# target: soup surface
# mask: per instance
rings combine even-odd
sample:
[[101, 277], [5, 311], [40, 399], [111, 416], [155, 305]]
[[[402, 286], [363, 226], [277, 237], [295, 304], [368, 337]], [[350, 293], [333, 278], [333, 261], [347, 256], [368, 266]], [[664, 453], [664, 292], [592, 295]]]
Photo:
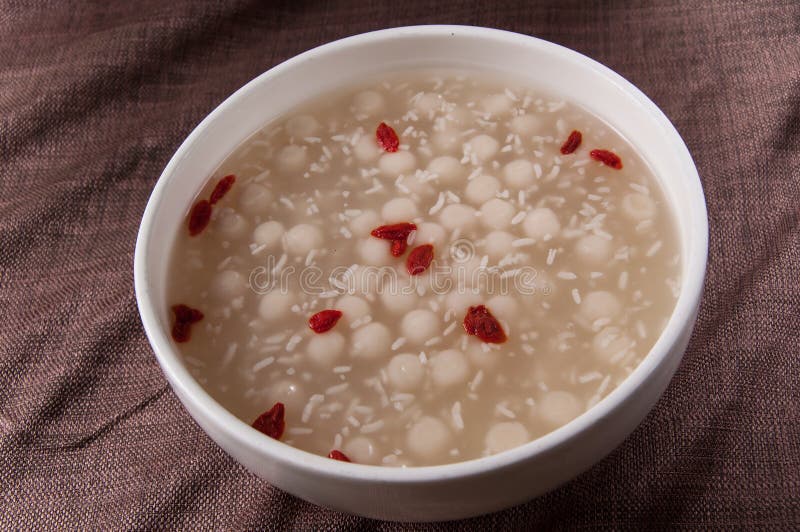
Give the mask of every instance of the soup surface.
[[469, 72], [414, 71], [393, 74], [312, 101], [264, 127], [230, 155], [212, 175], [178, 234], [170, 263], [168, 303], [176, 320], [173, 335], [191, 372], [215, 399], [248, 424], [260, 417], [259, 429], [286, 443], [317, 454], [387, 466], [425, 466], [473, 459], [516, 447], [560, 427], [596, 404], [630, 374], [654, 344], [672, 311], [679, 286], [680, 261], [678, 239], [670, 210], [650, 169], [618, 133], [586, 111], [528, 83]]

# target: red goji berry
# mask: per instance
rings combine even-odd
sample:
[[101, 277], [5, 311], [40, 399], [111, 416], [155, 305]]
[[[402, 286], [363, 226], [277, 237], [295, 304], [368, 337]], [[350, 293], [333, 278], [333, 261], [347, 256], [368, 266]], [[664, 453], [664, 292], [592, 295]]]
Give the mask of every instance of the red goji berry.
[[468, 334], [477, 336], [480, 340], [486, 343], [503, 343], [508, 339], [499, 322], [484, 305], [470, 306], [463, 321], [463, 327]]
[[212, 207], [210, 202], [206, 200], [199, 200], [193, 207], [190, 213], [188, 223], [188, 227], [190, 236], [195, 236], [201, 233], [208, 225], [210, 221], [212, 211]]
[[190, 340], [191, 332], [191, 326], [195, 323], [203, 319], [204, 316], [202, 312], [183, 304], [180, 304], [172, 306], [172, 308], [175, 318], [171, 332], [172, 338], [177, 342], [182, 343]]
[[608, 150], [600, 149], [595, 149], [590, 151], [590, 157], [595, 160], [600, 162], [605, 165], [618, 170], [622, 168], [623, 166], [621, 159], [618, 155]]
[[582, 141], [582, 136], [581, 131], [573, 130], [565, 141], [560, 148], [560, 152], [565, 155], [574, 153], [580, 145]]
[[220, 180], [215, 187], [211, 194], [209, 198], [209, 203], [213, 205], [223, 198], [232, 187], [236, 179], [234, 175], [227, 175]]
[[278, 440], [283, 434], [285, 427], [285, 408], [283, 403], [277, 402], [267, 411], [262, 414], [252, 423], [252, 427], [272, 438]]
[[411, 232], [416, 230], [418, 228], [414, 223], [405, 222], [380, 226], [371, 231], [371, 235], [377, 238], [394, 241], [401, 240], [406, 240]]
[[408, 273], [413, 276], [423, 273], [430, 265], [434, 257], [434, 249], [432, 244], [424, 244], [413, 249], [409, 254], [406, 265]]
[[385, 151], [390, 153], [397, 152], [399, 148], [399, 139], [397, 134], [393, 128], [382, 121], [376, 129], [376, 137], [379, 144]]
[[407, 240], [393, 240], [391, 243], [391, 247], [390, 249], [391, 255], [395, 257], [399, 257], [403, 255], [407, 248]]
[[331, 459], [346, 462], [351, 462], [351, 461], [343, 452], [333, 449], [335, 450], [331, 450], [327, 457]]
[[334, 327], [343, 314], [338, 310], [328, 309], [315, 313], [308, 321], [310, 329], [317, 333], [323, 333], [328, 331]]

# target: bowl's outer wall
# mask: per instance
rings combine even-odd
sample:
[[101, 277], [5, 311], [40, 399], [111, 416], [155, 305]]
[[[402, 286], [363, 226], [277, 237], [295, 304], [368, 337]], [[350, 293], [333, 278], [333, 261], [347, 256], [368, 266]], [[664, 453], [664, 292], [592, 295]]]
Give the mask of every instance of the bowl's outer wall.
[[[239, 90], [208, 117], [189, 136], [165, 169], [147, 206], [136, 247], [135, 274], [137, 298], [146, 333], [175, 392], [199, 425], [225, 450], [258, 475], [290, 493], [322, 505], [375, 518], [422, 521], [460, 518], [496, 510], [527, 500], [565, 482], [605, 456], [635, 428], [663, 392], [678, 365], [690, 336], [699, 303], [707, 252], [707, 222], [703, 194], [694, 164], [679, 135], [657, 107], [634, 87], [603, 66], [565, 48], [525, 36], [480, 28], [431, 26], [386, 30], [338, 41], [306, 53], [276, 67]], [[447, 466], [403, 471], [339, 464], [293, 449], [258, 435], [223, 409], [191, 378], [170, 340], [165, 289], [169, 253], [189, 205], [208, 175], [235, 147], [270, 120], [309, 98], [364, 76], [405, 67], [437, 66], [481, 68], [524, 77], [579, 103], [613, 125], [632, 142], [655, 171], [674, 209], [680, 233], [683, 257], [682, 292], [672, 318], [650, 354], [629, 379], [588, 412], [566, 426], [530, 444], [490, 458]]]

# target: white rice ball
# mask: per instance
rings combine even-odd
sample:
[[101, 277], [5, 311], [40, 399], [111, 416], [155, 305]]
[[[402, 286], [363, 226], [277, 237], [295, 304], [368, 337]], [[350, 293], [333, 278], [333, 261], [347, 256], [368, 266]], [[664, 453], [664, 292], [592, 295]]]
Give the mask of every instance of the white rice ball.
[[377, 465], [381, 459], [379, 450], [375, 442], [370, 438], [363, 436], [357, 436], [343, 444], [343, 453], [354, 462], [360, 464]]
[[447, 129], [434, 133], [431, 138], [431, 142], [438, 152], [444, 154], [450, 154], [455, 152], [461, 145], [461, 132], [454, 128], [447, 128]]
[[474, 255], [472, 258], [462, 262], [458, 262], [453, 265], [452, 277], [458, 287], [478, 287], [483, 284], [488, 280], [488, 273], [485, 269], [481, 269], [481, 259]]
[[522, 115], [516, 117], [511, 120], [509, 126], [511, 131], [523, 137], [529, 137], [535, 134], [541, 127], [541, 119], [535, 115], [528, 114]]
[[262, 296], [258, 310], [259, 316], [266, 321], [271, 322], [277, 321], [286, 317], [290, 314], [290, 310], [296, 299], [292, 293], [275, 290]]
[[500, 182], [494, 176], [482, 175], [470, 180], [467, 185], [465, 191], [465, 195], [468, 201], [476, 205], [480, 205], [495, 197], [500, 190]]
[[516, 299], [509, 295], [495, 295], [488, 300], [486, 304], [487, 307], [494, 316], [501, 320], [512, 323], [518, 318], [520, 310], [519, 305]]
[[428, 416], [424, 416], [417, 421], [410, 429], [407, 434], [406, 444], [409, 452], [417, 457], [425, 459], [431, 459], [441, 455], [446, 451], [451, 444], [452, 438], [451, 432], [445, 424], [437, 418]]
[[414, 104], [414, 108], [427, 116], [429, 113], [437, 111], [441, 107], [442, 101], [442, 97], [438, 94], [428, 92], [430, 93], [424, 93], [415, 98]]
[[363, 359], [372, 360], [380, 358], [388, 353], [392, 340], [391, 332], [383, 323], [372, 322], [355, 330], [352, 335], [352, 346], [351, 353], [353, 357]]
[[417, 355], [407, 354], [398, 354], [391, 359], [387, 367], [387, 374], [392, 388], [401, 392], [410, 392], [418, 389], [422, 382], [425, 374], [425, 369]]
[[278, 153], [277, 160], [278, 167], [285, 173], [296, 173], [305, 169], [307, 162], [307, 155], [305, 146], [290, 145], [285, 147]]
[[440, 388], [449, 388], [466, 382], [469, 376], [470, 367], [465, 355], [461, 351], [454, 349], [449, 349], [441, 352], [431, 358], [429, 362], [431, 369], [431, 378], [434, 384]]
[[468, 141], [468, 144], [472, 153], [475, 153], [479, 161], [484, 162], [492, 158], [498, 153], [500, 146], [498, 141], [494, 138], [485, 134], [481, 134], [474, 137]]
[[389, 224], [410, 221], [418, 216], [418, 211], [415, 202], [408, 198], [401, 197], [392, 199], [384, 204], [381, 211], [382, 218]]
[[242, 212], [251, 216], [266, 214], [270, 206], [274, 199], [274, 196], [270, 190], [260, 184], [252, 183], [244, 187], [239, 197], [238, 203]]
[[357, 246], [358, 254], [364, 264], [375, 266], [386, 266], [396, 261], [390, 252], [390, 242], [372, 237], [368, 237], [358, 242]]
[[427, 167], [427, 171], [437, 175], [439, 183], [445, 186], [452, 186], [462, 183], [466, 174], [466, 170], [459, 160], [451, 156], [442, 156], [432, 159]]
[[440, 317], [435, 314], [431, 311], [426, 309], [417, 309], [411, 311], [403, 317], [401, 324], [401, 330], [403, 335], [412, 344], [421, 344], [437, 335], [441, 332]]
[[304, 256], [313, 249], [319, 249], [323, 244], [323, 236], [321, 231], [318, 227], [308, 224], [299, 224], [289, 229], [285, 236], [286, 249], [290, 254]]
[[407, 313], [417, 306], [418, 298], [417, 293], [410, 289], [404, 291], [405, 286], [403, 285], [394, 290], [383, 290], [380, 294], [380, 298], [382, 303], [388, 312], [395, 315], [402, 315]]
[[315, 334], [309, 341], [306, 350], [308, 357], [315, 366], [319, 368], [328, 369], [332, 368], [341, 357], [344, 351], [346, 341], [343, 335], [336, 331], [328, 331], [321, 334]]
[[377, 228], [380, 224], [380, 217], [374, 210], [367, 210], [352, 219], [349, 223], [349, 228], [353, 234], [359, 237], [368, 237], [373, 229]]
[[458, 126], [466, 126], [474, 121], [475, 116], [472, 110], [464, 106], [455, 105], [451, 102], [448, 102], [449, 106], [448, 107], [447, 120], [450, 124], [454, 124]]
[[496, 117], [510, 113], [514, 104], [510, 97], [503, 93], [485, 96], [485, 97], [481, 99], [481, 107], [484, 112], [494, 117]]
[[286, 410], [293, 415], [300, 415], [306, 403], [306, 394], [302, 385], [296, 381], [292, 380], [282, 380], [269, 387], [269, 403], [282, 402], [285, 406]]
[[381, 148], [379, 147], [375, 138], [369, 135], [362, 135], [353, 147], [353, 152], [358, 160], [363, 163], [370, 163], [376, 160], [382, 152]]
[[378, 164], [380, 171], [385, 176], [394, 179], [400, 175], [409, 175], [413, 174], [416, 168], [416, 158], [411, 152], [402, 150], [391, 153], [384, 153], [380, 158]]
[[596, 334], [592, 342], [593, 351], [598, 359], [606, 363], [612, 363], [618, 357], [622, 356], [635, 346], [635, 342], [618, 327], [606, 327]]
[[622, 200], [622, 209], [624, 214], [630, 219], [636, 221], [641, 221], [651, 219], [656, 215], [656, 207], [655, 203], [649, 196], [638, 193], [629, 193]]
[[522, 445], [530, 441], [530, 434], [523, 424], [519, 422], [510, 421], [498, 423], [492, 426], [487, 433], [485, 439], [486, 448], [489, 454], [496, 454]]
[[354, 295], [343, 295], [336, 303], [335, 308], [342, 312], [342, 316], [341, 321], [349, 326], [353, 322], [362, 318], [370, 313], [370, 305], [363, 299]]
[[288, 134], [296, 139], [302, 139], [306, 137], [314, 136], [320, 129], [320, 124], [313, 116], [307, 115], [297, 115], [286, 121], [286, 130]]
[[555, 213], [549, 208], [542, 207], [534, 209], [528, 213], [523, 222], [523, 230], [528, 237], [536, 239], [538, 241], [542, 241], [548, 238], [553, 238], [557, 236], [561, 228], [560, 223]]
[[248, 223], [243, 217], [231, 209], [224, 209], [215, 222], [215, 226], [217, 230], [224, 239], [231, 240], [238, 240], [247, 234], [248, 230]]
[[579, 311], [580, 316], [590, 325], [596, 320], [601, 318], [614, 319], [622, 310], [621, 304], [615, 295], [607, 291], [594, 291], [588, 293], [583, 296], [580, 306]]
[[445, 299], [445, 309], [452, 309], [455, 313], [455, 317], [456, 321], [460, 321], [464, 318], [469, 307], [481, 304], [483, 299], [479, 291], [467, 288], [457, 288], [448, 293]]
[[491, 229], [504, 229], [510, 226], [511, 221], [516, 213], [514, 206], [509, 202], [499, 198], [492, 198], [482, 205], [480, 210], [481, 214], [481, 220], [483, 225]]
[[575, 252], [578, 258], [583, 262], [593, 265], [605, 266], [608, 262], [611, 256], [611, 241], [596, 235], [591, 234], [582, 237], [575, 243]]
[[357, 94], [354, 98], [354, 105], [356, 113], [368, 116], [374, 116], [380, 113], [385, 108], [385, 100], [382, 94], [373, 90], [366, 90]]
[[440, 211], [440, 224], [450, 231], [460, 228], [464, 231], [468, 231], [474, 228], [476, 224], [476, 212], [474, 208], [463, 204], [449, 204]]
[[256, 227], [253, 233], [253, 241], [258, 245], [264, 245], [269, 250], [275, 249], [281, 242], [285, 231], [284, 227], [280, 222], [274, 221], [269, 221], [261, 224]]
[[466, 354], [471, 364], [480, 369], [487, 371], [492, 371], [497, 365], [500, 360], [502, 355], [496, 351], [492, 350], [485, 350], [483, 342], [473, 337], [470, 337], [466, 351]]
[[582, 413], [583, 407], [581, 403], [574, 394], [564, 391], [550, 391], [543, 396], [538, 404], [538, 409], [539, 415], [550, 427], [554, 428], [559, 427], [567, 423]]
[[510, 233], [503, 231], [492, 231], [485, 237], [484, 250], [491, 260], [497, 261], [514, 251], [512, 243], [516, 238]]
[[376, 268], [362, 265], [360, 265], [353, 270], [352, 275], [343, 280], [346, 284], [348, 289], [348, 293], [362, 295], [374, 294], [378, 289], [380, 277], [380, 273]]
[[503, 169], [503, 174], [505, 182], [508, 186], [514, 189], [525, 189], [533, 184], [535, 179], [534, 174], [534, 168], [532, 163], [526, 159], [517, 159], [505, 165]]
[[243, 275], [236, 271], [230, 270], [223, 270], [215, 275], [211, 284], [211, 293], [217, 301], [228, 302], [237, 297], [243, 296], [247, 292], [248, 286], [248, 281]]
[[431, 222], [425, 222], [418, 225], [414, 240], [414, 246], [428, 243], [433, 244], [435, 248], [444, 245], [447, 236], [445, 230], [441, 225]]

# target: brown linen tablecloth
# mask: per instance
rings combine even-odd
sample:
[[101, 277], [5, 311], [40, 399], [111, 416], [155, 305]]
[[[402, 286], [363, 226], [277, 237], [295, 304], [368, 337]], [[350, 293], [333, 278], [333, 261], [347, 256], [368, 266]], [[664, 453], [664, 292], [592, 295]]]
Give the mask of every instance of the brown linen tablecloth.
[[416, 526], [420, 529], [485, 528], [757, 528], [800, 528], [800, 185], [800, 5], [796, 1], [638, 2], [541, 1], [537, 3], [387, 2], [77, 2], [0, 3], [0, 454], [1, 528], [396, 529], [403, 525], [360, 519], [313, 506], [269, 486], [229, 458], [193, 422], [171, 392], [143, 334], [133, 295], [132, 264], [135, 236], [149, 194], [167, 160], [192, 128], [231, 92], [270, 67], [306, 49], [348, 35], [391, 26], [438, 22], [491, 26], [534, 35], [571, 47], [608, 65], [643, 89], [673, 120], [694, 155], [707, 195], [710, 223], [710, 259], [704, 297], [692, 343], [666, 394], [638, 429], [612, 455], [567, 485], [530, 503], [496, 514], [461, 522]]

